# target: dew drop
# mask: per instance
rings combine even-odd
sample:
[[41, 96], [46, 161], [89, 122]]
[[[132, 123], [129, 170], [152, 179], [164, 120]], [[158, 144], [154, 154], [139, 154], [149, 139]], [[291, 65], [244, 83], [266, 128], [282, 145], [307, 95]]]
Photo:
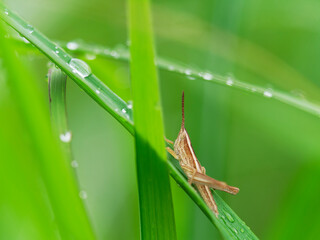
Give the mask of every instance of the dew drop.
[[78, 168], [79, 166], [78, 162], [75, 160], [74, 160], [71, 162], [71, 166], [74, 168]]
[[25, 37], [21, 37], [24, 42], [26, 43], [30, 43]]
[[213, 79], [213, 75], [209, 73], [203, 73], [202, 75], [203, 79], [208, 80], [212, 80]]
[[244, 233], [244, 229], [242, 227], [240, 230], [241, 233]]
[[8, 9], [5, 9], [4, 11], [5, 15], [9, 15]]
[[228, 86], [232, 86], [234, 83], [234, 82], [229, 76], [226, 82], [226, 83]]
[[119, 109], [117, 108], [114, 110], [117, 112], [119, 112]]
[[112, 57], [116, 58], [116, 59], [120, 57], [119, 53], [116, 51], [111, 51], [110, 54]]
[[127, 106], [128, 109], [132, 109], [133, 105], [132, 101], [128, 101]]
[[126, 113], [128, 111], [124, 108], [120, 111], [122, 111], [122, 113]]
[[84, 78], [90, 75], [91, 74], [91, 70], [89, 66], [83, 61], [79, 59], [75, 58], [72, 58], [69, 63], [69, 65], [72, 69], [72, 72], [77, 74]]
[[172, 71], [175, 70], [174, 66], [170, 65], [168, 66], [168, 70]]
[[97, 89], [94, 91], [98, 94], [100, 94], [101, 93], [99, 89]]
[[60, 134], [60, 139], [62, 142], [66, 142], [67, 143], [71, 141], [72, 135], [70, 131], [69, 131], [64, 134]]
[[59, 51], [57, 50], [54, 52], [57, 54], [59, 54]]
[[190, 80], [195, 80], [195, 77], [191, 76], [186, 77]]
[[272, 89], [266, 89], [263, 93], [264, 96], [270, 98], [273, 96]]
[[78, 49], [79, 46], [78, 43], [74, 42], [68, 42], [67, 44], [67, 48], [70, 50], [74, 50]]
[[183, 72], [187, 75], [191, 75], [192, 73], [193, 72], [189, 69], [187, 69]]
[[30, 34], [34, 32], [34, 27], [32, 25], [28, 24], [26, 28]]
[[96, 55], [92, 54], [86, 54], [85, 56], [87, 60], [92, 60], [96, 59]]
[[82, 199], [87, 199], [88, 196], [86, 191], [82, 190], [79, 192], [79, 197]]
[[225, 212], [225, 214], [227, 218], [230, 222], [234, 222], [234, 219], [233, 218], [229, 213]]

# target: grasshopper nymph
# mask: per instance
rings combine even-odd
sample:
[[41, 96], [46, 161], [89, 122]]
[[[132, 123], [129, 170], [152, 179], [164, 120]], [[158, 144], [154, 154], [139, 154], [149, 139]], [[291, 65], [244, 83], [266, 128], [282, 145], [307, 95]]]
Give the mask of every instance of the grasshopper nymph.
[[167, 139], [165, 140], [169, 143], [174, 144], [174, 150], [167, 146], [167, 151], [175, 158], [179, 161], [181, 167], [187, 176], [190, 184], [194, 183], [200, 194], [206, 203], [218, 218], [219, 213], [214, 199], [210, 190], [211, 188], [227, 192], [234, 195], [239, 192], [239, 188], [230, 186], [223, 182], [214, 179], [206, 175], [206, 171], [204, 167], [200, 163], [196, 157], [191, 144], [189, 136], [184, 126], [185, 119], [184, 118], [184, 91], [182, 94], [182, 123], [180, 131], [177, 138], [174, 143]]

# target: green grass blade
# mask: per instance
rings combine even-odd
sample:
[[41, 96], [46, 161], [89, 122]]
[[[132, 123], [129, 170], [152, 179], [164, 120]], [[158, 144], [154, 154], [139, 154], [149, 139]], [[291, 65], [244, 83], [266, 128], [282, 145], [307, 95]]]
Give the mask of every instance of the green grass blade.
[[45, 103], [36, 83], [32, 77], [19, 61], [11, 47], [4, 39], [0, 45], [0, 47], [7, 71], [8, 83], [12, 96], [18, 109], [19, 115], [25, 124], [30, 143], [30, 149], [34, 152], [36, 164], [40, 171], [47, 192], [54, 216], [56, 222], [62, 239], [95, 239], [85, 212], [78, 194], [74, 178], [58, 143], [53, 135], [48, 114], [46, 110]]
[[[320, 105], [316, 103], [290, 93], [273, 88], [268, 88], [249, 83], [229, 76], [223, 76], [210, 71], [206, 71], [190, 66], [187, 67], [174, 61], [161, 57], [157, 57], [156, 64], [159, 68], [165, 70], [186, 76], [187, 80], [205, 81], [214, 84], [218, 84], [229, 88], [238, 90], [249, 94], [253, 94], [261, 97], [274, 99], [278, 101], [298, 109], [305, 112], [316, 116], [320, 116]], [[79, 54], [87, 54], [124, 61], [129, 61], [130, 55], [128, 50], [124, 47], [110, 48], [92, 44], [87, 44], [83, 42], [70, 42], [77, 45], [76, 49], [69, 49], [67, 43], [60, 42], [60, 45], [69, 51]], [[22, 47], [21, 44], [26, 45], [27, 44], [20, 41], [15, 40], [15, 42], [18, 47]]]
[[69, 162], [71, 163], [72, 159], [70, 148], [70, 144], [72, 135], [68, 128], [66, 114], [66, 84], [67, 76], [61, 70], [56, 68], [49, 69], [48, 79], [49, 77], [49, 96], [51, 117], [51, 121], [54, 131], [54, 132], [61, 141], [61, 145], [67, 157]]
[[[249, 94], [253, 94], [261, 97], [274, 99], [278, 101], [313, 115], [318, 116], [320, 115], [320, 105], [316, 103], [287, 92], [276, 89], [263, 87], [253, 84], [228, 76], [223, 76], [210, 71], [206, 71], [190, 66], [187, 67], [174, 61], [157, 56], [156, 65], [161, 69], [183, 75], [189, 80], [205, 81], [214, 84], [218, 84], [229, 88], [238, 90]], [[130, 56], [129, 52], [125, 47], [109, 48], [101, 46], [83, 43], [84, 42], [75, 42], [78, 48], [74, 49], [68, 49], [67, 44], [62, 42], [62, 45], [68, 50], [76, 53], [85, 54], [90, 54], [108, 58], [116, 59], [124, 61], [129, 61]]]
[[[60, 68], [99, 104], [113, 116], [131, 132], [133, 131], [131, 122], [130, 122], [132, 111], [127, 108], [127, 104], [115, 94], [93, 74], [92, 74], [89, 66], [81, 60], [73, 58], [60, 47], [51, 41], [40, 32], [17, 15], [8, 9], [2, 4], [0, 4], [0, 18], [27, 39]], [[120, 119], [118, 115], [122, 116]]]
[[135, 106], [134, 116], [135, 128], [136, 159], [139, 194], [141, 233], [141, 239], [176, 239], [175, 225], [170, 185], [166, 161], [166, 153], [163, 138], [164, 134], [158, 83], [153, 45], [149, 0], [129, 0], [129, 23], [131, 47], [130, 48], [131, 56], [130, 63], [133, 98]]
[[[24, 36], [47, 56], [59, 67], [64, 66], [62, 69], [73, 81], [76, 76], [70, 73], [71, 69], [66, 67], [64, 61], [60, 62], [60, 57], [56, 55], [51, 55], [52, 50], [45, 45], [45, 41], [50, 41], [34, 28], [33, 31], [37, 31], [37, 35], [31, 35], [29, 31], [25, 31], [23, 26], [28, 25], [18, 15], [10, 13], [17, 21], [12, 21], [7, 15], [3, 15], [3, 7], [0, 17], [4, 20], [21, 34]], [[124, 103], [124, 100], [118, 101], [119, 97], [109, 90], [100, 94], [94, 94], [91, 89], [92, 84], [87, 82], [90, 80], [78, 85], [87, 93], [116, 118], [119, 122], [128, 122], [124, 126], [130, 133], [134, 135], [131, 109], [127, 107], [129, 115], [122, 114], [121, 111], [112, 111], [112, 107], [120, 102]], [[207, 208], [204, 202], [197, 193], [188, 185], [186, 180], [175, 165], [168, 164], [171, 174], [175, 181], [179, 183], [184, 190], [191, 196], [193, 200], [205, 213], [208, 218], [211, 218], [212, 213], [209, 208]], [[226, 232], [232, 231], [226, 223], [222, 221], [219, 225], [217, 221], [212, 220], [212, 223], [216, 226], [223, 236], [230, 239], [236, 239], [232, 232], [228, 233]], [[248, 228], [243, 221], [239, 220], [235, 217], [235, 227], [238, 232], [242, 232], [241, 229], [248, 229]], [[222, 200], [218, 202], [217, 201], [218, 209], [222, 209], [229, 208], [227, 204]], [[249, 232], [249, 239], [257, 239], [254, 234]], [[232, 216], [237, 216], [230, 208], [229, 214]], [[101, 82], [101, 89], [105, 89], [106, 87]], [[90, 86], [86, 86], [87, 83]], [[80, 80], [78, 79], [74, 81]]]

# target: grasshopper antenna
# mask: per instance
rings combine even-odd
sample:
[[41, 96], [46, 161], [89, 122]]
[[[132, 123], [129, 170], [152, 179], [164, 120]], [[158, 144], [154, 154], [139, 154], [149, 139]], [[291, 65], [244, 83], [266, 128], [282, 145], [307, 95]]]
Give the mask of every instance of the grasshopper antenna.
[[185, 121], [184, 108], [184, 90], [182, 93], [182, 121], [181, 128], [184, 128]]

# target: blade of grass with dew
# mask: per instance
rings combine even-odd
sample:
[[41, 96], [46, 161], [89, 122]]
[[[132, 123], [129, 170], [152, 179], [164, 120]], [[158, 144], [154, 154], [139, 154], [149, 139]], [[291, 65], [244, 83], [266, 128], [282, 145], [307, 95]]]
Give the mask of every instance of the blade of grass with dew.
[[[49, 40], [50, 46], [54, 44], [37, 30], [28, 24], [17, 15], [12, 13], [12, 12], [0, 5], [1, 14], [0, 17], [7, 23], [24, 36], [58, 66], [72, 79], [75, 81], [84, 81], [79, 86], [113, 116], [119, 121], [122, 122], [128, 121], [128, 123], [122, 125], [134, 136], [133, 127], [133, 123], [130, 104], [128, 105], [127, 110], [130, 114], [128, 115], [122, 114], [118, 111], [112, 111], [114, 106], [118, 106], [124, 103], [124, 100], [119, 101], [119, 97], [110, 91], [102, 91], [107, 87], [103, 84], [99, 84], [101, 89], [101, 94], [95, 93], [92, 88], [92, 83], [88, 83], [89, 80], [84, 80], [77, 75], [72, 74], [72, 69], [67, 67], [67, 63], [62, 60], [60, 56], [56, 54], [52, 54], [52, 49], [46, 45]], [[197, 193], [190, 185], [180, 172], [179, 167], [169, 162], [168, 164], [171, 174], [175, 181], [179, 183], [184, 190], [202, 210], [225, 238], [232, 239], [238, 239], [232, 237], [234, 233], [228, 226], [227, 224], [222, 221], [219, 224], [208, 207]], [[234, 226], [238, 233], [244, 231], [250, 236], [249, 239], [257, 239], [255, 235], [251, 232], [244, 222], [234, 216]], [[229, 208], [225, 202], [222, 200], [216, 203], [219, 209]], [[32, 32], [26, 30], [24, 26], [29, 26]], [[237, 215], [230, 209], [229, 213], [233, 216]], [[12, 16], [17, 20], [9, 20]], [[3, 14], [6, 10], [8, 14]], [[173, 160], [174, 164], [177, 160]], [[10, 18], [5, 16], [10, 15]], [[62, 48], [56, 47], [60, 50]]]
[[[187, 67], [184, 65], [161, 57], [157, 57], [156, 64], [159, 68], [172, 72], [185, 75], [190, 80], [200, 80], [214, 84], [218, 84], [262, 97], [271, 98], [313, 115], [320, 116], [320, 105], [316, 103], [307, 100], [307, 99], [298, 97], [292, 94], [280, 90], [262, 87], [254, 84], [247, 83], [241, 80], [228, 76], [224, 76], [208, 71], [198, 69], [191, 66]], [[124, 61], [129, 61], [130, 55], [127, 49], [123, 47], [111, 48], [104, 47], [96, 45], [88, 44], [81, 42], [73, 42], [77, 45], [77, 49], [68, 48], [68, 44], [62, 44], [67, 50], [77, 53], [82, 53], [93, 54], [98, 56], [121, 60]]]
[[132, 112], [131, 109], [127, 109], [127, 104], [115, 94], [100, 80], [92, 73], [90, 67], [84, 62], [78, 59], [73, 58], [60, 47], [51, 41], [40, 32], [2, 4], [0, 4], [0, 18], [17, 31], [21, 35], [23, 36], [37, 48], [61, 69], [83, 89], [88, 94], [99, 104], [105, 109], [116, 119], [131, 132], [133, 132], [131, 117]]
[[[315, 116], [320, 116], [320, 105], [306, 99], [287, 92], [275, 89], [262, 87], [257, 85], [248, 83], [238, 79], [227, 76], [223, 76], [210, 71], [206, 71], [190, 66], [187, 67], [174, 61], [161, 57], [157, 57], [156, 64], [159, 68], [167, 71], [185, 75], [190, 80], [198, 80], [221, 85], [235, 89], [262, 97], [271, 98], [288, 105]], [[65, 43], [61, 42], [61, 46], [71, 52], [77, 53], [88, 54], [125, 61], [129, 61], [130, 55], [128, 50], [123, 47], [111, 48], [101, 46], [92, 44], [87, 44], [83, 42], [73, 42]], [[21, 42], [15, 40], [16, 44], [21, 47]], [[68, 47], [70, 43], [71, 46], [76, 46], [76, 48]]]
[[55, 68], [51, 68], [48, 73], [49, 85], [49, 99], [50, 105], [51, 121], [53, 128], [54, 132], [61, 141], [61, 145], [63, 150], [68, 158], [69, 163], [71, 164], [71, 160], [72, 158], [70, 148], [70, 144], [72, 135], [68, 128], [67, 124], [66, 111], [66, 85], [67, 75], [63, 73], [60, 69]]
[[154, 61], [155, 57], [154, 52], [149, 0], [129, 0], [129, 32], [131, 44], [130, 50], [131, 54], [130, 64], [132, 89], [134, 106], [134, 110], [136, 158], [139, 198], [141, 239], [176, 239], [176, 234], [172, 199], [167, 164], [165, 148], [163, 138], [164, 134], [160, 99], [156, 67]]
[[8, 85], [18, 110], [19, 115], [25, 124], [30, 140], [30, 149], [34, 152], [36, 164], [40, 171], [47, 192], [54, 216], [57, 225], [62, 239], [95, 239], [94, 235], [83, 207], [77, 191], [75, 180], [57, 141], [53, 136], [49, 118], [45, 105], [45, 102], [33, 78], [19, 61], [9, 43], [4, 40], [0, 46], [7, 72], [8, 81]]

